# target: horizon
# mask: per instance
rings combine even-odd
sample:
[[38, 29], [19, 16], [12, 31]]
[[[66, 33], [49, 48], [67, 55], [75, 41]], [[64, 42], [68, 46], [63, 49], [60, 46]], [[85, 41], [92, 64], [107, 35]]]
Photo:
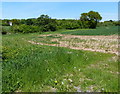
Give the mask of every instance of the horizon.
[[116, 2], [3, 2], [2, 5], [2, 19], [21, 19], [38, 18], [41, 14], [47, 15], [53, 19], [79, 19], [81, 13], [86, 13], [90, 11], [91, 11], [100, 12], [98, 13], [102, 16], [102, 20], [100, 21], [107, 21], [111, 20], [116, 21], [118, 20], [118, 3]]

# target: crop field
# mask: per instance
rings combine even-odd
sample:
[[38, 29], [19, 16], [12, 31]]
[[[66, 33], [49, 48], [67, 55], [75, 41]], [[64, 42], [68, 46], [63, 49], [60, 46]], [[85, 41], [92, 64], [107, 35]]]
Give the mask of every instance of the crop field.
[[[2, 67], [3, 71], [2, 76], [2, 88], [4, 92], [11, 92], [9, 91], [18, 92], [117, 92], [118, 90], [118, 73], [119, 75], [118, 68], [118, 45], [117, 28], [119, 27], [105, 27], [104, 29], [98, 28], [94, 30], [69, 30], [58, 32], [54, 32], [39, 34], [40, 33], [20, 34], [11, 34], [3, 35], [2, 44], [3, 42], [2, 49], [2, 56], [3, 60]], [[111, 33], [106, 33], [109, 32]]]
[[[66, 32], [62, 32], [61, 34], [65, 34], [78, 35], [109, 35], [118, 34], [118, 26], [108, 26], [104, 27], [97, 27], [97, 29], [92, 30], [94, 29], [87, 29], [89, 30], [84, 29], [78, 30], [74, 30], [70, 32], [71, 31]], [[74, 31], [74, 32], [73, 33], [73, 31]]]

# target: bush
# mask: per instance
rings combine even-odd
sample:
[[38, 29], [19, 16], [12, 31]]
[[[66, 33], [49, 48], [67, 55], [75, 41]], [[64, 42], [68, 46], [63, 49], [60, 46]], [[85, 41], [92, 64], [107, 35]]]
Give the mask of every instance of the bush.
[[99, 22], [97, 25], [98, 27], [103, 26], [116, 26], [117, 22], [111, 21], [106, 21], [102, 22]]
[[2, 23], [2, 26], [10, 26], [9, 23]]
[[116, 21], [118, 22], [114, 22], [112, 23], [116, 26], [120, 26], [120, 21]]
[[11, 27], [9, 26], [1, 26], [2, 31], [1, 34], [4, 35], [8, 33], [9, 32], [11, 32]]
[[29, 33], [40, 32], [40, 27], [36, 26], [28, 25], [23, 24], [21, 25], [16, 25], [12, 26], [12, 31], [15, 33]]
[[68, 22], [65, 24], [65, 28], [68, 29], [76, 29], [80, 27], [78, 23], [74, 22]]
[[49, 26], [50, 31], [56, 31], [57, 30], [57, 26], [53, 23], [50, 23]]
[[43, 25], [45, 26], [41, 26], [41, 30], [42, 32], [46, 32], [49, 31], [49, 26], [47, 25]]
[[57, 30], [57, 26], [53, 23], [48, 23], [50, 24], [47, 24], [43, 26], [41, 26], [41, 31], [43, 32], [52, 31], [56, 31]]
[[2, 31], [2, 35], [6, 35], [8, 33], [6, 31]]
[[20, 26], [16, 25], [14, 25], [13, 27], [12, 25], [12, 30], [14, 33], [18, 33], [21, 32], [22, 34], [22, 29], [21, 31]]
[[63, 26], [57, 26], [56, 30], [57, 28], [57, 30], [62, 29], [63, 29]]
[[97, 24], [97, 22], [93, 20], [89, 21], [89, 28], [94, 29], [96, 28]]

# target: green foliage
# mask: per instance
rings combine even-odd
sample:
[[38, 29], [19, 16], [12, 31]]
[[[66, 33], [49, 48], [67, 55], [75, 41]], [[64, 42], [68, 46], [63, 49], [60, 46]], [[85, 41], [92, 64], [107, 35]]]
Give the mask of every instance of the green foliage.
[[80, 23], [82, 23], [81, 27], [84, 28], [89, 28], [90, 26], [89, 21], [83, 21]]
[[56, 31], [57, 29], [56, 23], [49, 23], [49, 27], [50, 31]]
[[2, 19], [2, 26], [11, 26], [9, 24], [9, 20], [8, 19], [4, 19], [3, 21]]
[[40, 32], [40, 27], [36, 26], [28, 25], [23, 24], [21, 25], [16, 25], [12, 26], [12, 31], [15, 33], [27, 33]]
[[[53, 19], [51, 18], [47, 15], [41, 15], [41, 16], [37, 18], [21, 19], [14, 19], [10, 20], [6, 19], [2, 20], [2, 25], [7, 26], [9, 26], [9, 23], [12, 22], [13, 26], [12, 25], [12, 29], [13, 32], [18, 33], [18, 32], [21, 33], [29, 33], [38, 32], [42, 31], [40, 32], [56, 31], [62, 29], [60, 30], [65, 29], [85, 29], [89, 28], [93, 29], [97, 27], [104, 26], [119, 26], [120, 24], [120, 22], [118, 21], [114, 21], [110, 20], [110, 21], [99, 22], [102, 18], [100, 14], [97, 12], [91, 11], [87, 13], [82, 13], [80, 19], [81, 20], [69, 19], [61, 19], [63, 20], [57, 19]], [[6, 32], [12, 31], [11, 30], [2, 30]]]
[[65, 24], [65, 28], [68, 29], [78, 29], [80, 27], [78, 23], [76, 22], [68, 22]]
[[26, 21], [26, 25], [33, 25], [33, 23], [32, 19], [27, 19]]
[[50, 24], [48, 23], [52, 20], [51, 19], [48, 15], [41, 15], [41, 16], [37, 18], [36, 23], [36, 25], [42, 26], [45, 25]]
[[45, 26], [41, 26], [41, 30], [42, 32], [46, 32], [49, 31], [49, 25], [43, 25]]
[[1, 26], [2, 31], [0, 32], [4, 35], [11, 32], [11, 27], [9, 26]]
[[12, 31], [15, 33], [21, 32], [22, 34], [22, 30], [20, 30], [20, 26], [16, 25], [12, 26]]
[[7, 32], [3, 27], [1, 34], [2, 32], [2, 35], [6, 35], [7, 33]]
[[105, 27], [110, 26], [120, 26], [120, 22], [118, 21], [114, 21], [110, 20], [109, 21], [99, 22], [97, 25], [98, 27], [103, 26], [107, 26]]
[[41, 27], [41, 31], [45, 32], [50, 31], [56, 31], [57, 29], [56, 23], [57, 25], [57, 23], [55, 19], [51, 19], [48, 15], [41, 15], [41, 16], [37, 18], [35, 25], [36, 25]]
[[120, 26], [120, 21], [115, 21], [112, 23], [116, 26]]
[[81, 24], [79, 20], [69, 20], [65, 19], [63, 20], [57, 20], [57, 28], [60, 29], [76, 29], [81, 28]]
[[12, 19], [11, 21], [13, 25], [20, 25], [20, 20], [18, 19]]
[[26, 24], [26, 20], [25, 19], [21, 19], [20, 22], [20, 24]]
[[91, 11], [87, 13], [82, 13], [80, 19], [83, 23], [83, 24], [86, 26], [84, 27], [89, 26], [89, 28], [96, 28], [97, 24], [102, 18], [98, 12]]
[[87, 18], [91, 21], [99, 22], [102, 18], [100, 14], [98, 12], [90, 11], [88, 13], [88, 17], [90, 18]]

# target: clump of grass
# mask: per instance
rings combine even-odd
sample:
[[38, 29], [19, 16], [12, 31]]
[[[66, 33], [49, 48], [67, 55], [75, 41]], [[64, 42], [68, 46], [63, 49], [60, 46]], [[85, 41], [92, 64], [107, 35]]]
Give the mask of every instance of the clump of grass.
[[62, 36], [52, 35], [48, 36], [45, 37], [47, 38], [62, 38]]

